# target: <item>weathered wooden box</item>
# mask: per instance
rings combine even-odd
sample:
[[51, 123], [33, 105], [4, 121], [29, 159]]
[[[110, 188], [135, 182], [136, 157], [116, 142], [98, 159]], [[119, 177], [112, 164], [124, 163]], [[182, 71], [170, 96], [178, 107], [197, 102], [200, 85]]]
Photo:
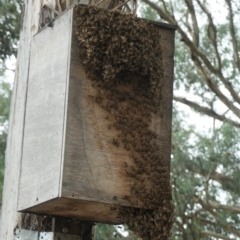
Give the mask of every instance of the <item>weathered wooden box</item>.
[[[78, 45], [75, 33], [74, 9], [70, 8], [55, 20], [53, 27], [47, 27], [41, 30], [32, 40], [31, 45], [30, 68], [28, 82], [22, 161], [19, 187], [18, 210], [24, 212], [40, 213], [60, 216], [81, 218], [87, 220], [111, 223], [119, 223], [120, 221], [117, 217], [118, 209], [112, 210], [114, 206], [129, 206], [129, 202], [124, 199], [124, 195], [130, 195], [131, 182], [126, 176], [124, 166], [125, 161], [131, 165], [130, 153], [121, 147], [117, 147], [112, 144], [112, 132], [102, 119], [104, 114], [99, 106], [89, 97], [93, 92], [92, 83], [86, 76], [78, 54]], [[172, 93], [174, 42], [174, 27], [166, 24], [155, 23], [162, 36], [164, 72], [165, 82], [163, 88], [163, 114], [157, 118], [152, 127], [160, 134], [161, 141], [159, 146], [164, 160], [168, 167], [170, 163], [171, 133]]]

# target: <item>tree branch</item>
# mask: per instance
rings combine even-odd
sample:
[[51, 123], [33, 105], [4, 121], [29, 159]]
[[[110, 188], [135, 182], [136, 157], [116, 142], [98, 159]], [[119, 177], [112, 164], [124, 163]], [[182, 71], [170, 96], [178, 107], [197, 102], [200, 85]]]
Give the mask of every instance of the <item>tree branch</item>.
[[197, 48], [199, 47], [199, 29], [197, 20], [195, 11], [194, 6], [192, 0], [185, 0], [185, 2], [191, 15], [192, 20], [193, 24], [193, 41]]
[[176, 20], [174, 14], [172, 3], [170, 0], [170, 6], [171, 12], [169, 12], [167, 6], [165, 2], [165, 0], [160, 0], [163, 5], [164, 9], [164, 10], [168, 15], [172, 17], [172, 18], [176, 23]]
[[200, 113], [207, 115], [210, 117], [211, 117], [220, 121], [227, 122], [236, 127], [240, 128], [240, 123], [237, 122], [230, 119], [226, 117], [224, 116], [226, 115], [221, 115], [217, 113], [211, 109], [206, 107], [201, 106], [198, 104], [194, 102], [190, 101], [185, 98], [181, 98], [181, 97], [174, 96], [173, 99], [178, 102], [182, 103], [192, 108]]
[[[215, 24], [214, 25], [212, 17], [210, 13], [206, 7], [206, 6], [202, 4], [199, 0], [197, 0], [197, 2], [204, 13], [207, 15], [209, 27], [208, 25], [208, 36], [210, 40], [211, 41], [215, 51], [216, 57], [217, 55], [218, 65], [218, 69], [221, 70], [222, 64], [221, 65], [221, 60], [218, 49], [217, 42], [217, 30]], [[211, 36], [211, 30], [213, 30], [213, 36]]]
[[215, 222], [211, 222], [213, 221], [208, 220], [205, 218], [201, 217], [197, 217], [196, 220], [202, 223], [204, 223], [205, 227], [206, 225], [210, 225], [214, 227], [217, 227], [217, 223]]
[[[182, 28], [177, 23], [177, 21], [173, 18], [169, 12], [165, 12], [158, 6], [154, 3], [149, 0], [141, 0], [150, 6], [152, 8], [159, 14], [161, 18], [172, 24], [178, 25], [178, 26], [177, 30], [180, 34], [183, 40], [188, 47], [192, 54], [193, 55], [194, 55], [196, 59], [197, 57], [201, 59], [201, 61], [198, 59], [199, 62], [204, 61], [203, 62], [208, 70], [213, 74], [220, 79], [226, 88], [227, 88], [234, 100], [240, 104], [240, 98], [237, 93], [233, 88], [231, 84], [223, 75], [221, 71], [217, 68], [215, 68], [205, 55], [205, 53], [201, 52], [197, 47], [191, 40]], [[235, 108], [236, 107], [232, 104], [236, 111], [234, 112], [239, 118], [240, 116], [239, 109]], [[224, 103], [229, 102], [229, 100], [225, 96]], [[216, 89], [216, 86], [218, 89], [216, 82], [215, 85], [214, 83]]]
[[[210, 225], [214, 227], [215, 228], [217, 228], [219, 225], [218, 220], [217, 222], [213, 222], [204, 218], [198, 217], [197, 216], [196, 220], [201, 222], [205, 224], [206, 225]], [[226, 236], [225, 236], [220, 235], [222, 236], [221, 239], [225, 239], [223, 238], [226, 237], [226, 239], [236, 240], [234, 239], [236, 238], [230, 238]], [[230, 229], [224, 228], [226, 227], [222, 227], [227, 231]], [[205, 232], [204, 230], [203, 232]], [[208, 232], [207, 230], [206, 232]]]
[[186, 233], [186, 229], [183, 228], [182, 223], [180, 223], [176, 218], [175, 222], [177, 226], [181, 229], [182, 237], [184, 240], [188, 240], [188, 235]]
[[220, 234], [210, 231], [202, 231], [201, 233], [202, 237], [214, 237], [218, 239], [229, 240], [235, 240], [232, 238], [230, 238], [226, 236], [224, 236]]
[[[221, 184], [224, 190], [231, 191], [237, 194], [239, 194], [240, 193], [240, 189], [234, 184], [234, 180], [231, 178], [221, 173], [215, 172], [217, 171], [212, 171], [210, 178], [211, 179]], [[208, 175], [208, 171], [203, 169], [204, 168], [200, 168], [190, 160], [186, 160], [185, 163], [185, 167], [190, 171], [198, 174], [204, 177], [205, 177]]]
[[193, 34], [193, 32], [189, 22], [189, 11], [187, 11], [185, 15], [186, 19], [184, 22], [181, 18], [180, 20], [184, 25], [192, 36]]
[[212, 214], [216, 219], [221, 227], [227, 231], [228, 231], [233, 234], [239, 237], [240, 237], [240, 231], [236, 228], [232, 226], [232, 225], [225, 221], [224, 222], [218, 221], [219, 219], [219, 214], [214, 212], [213, 213], [213, 208], [208, 204], [201, 199], [200, 197], [196, 196], [196, 198], [197, 202], [201, 204], [203, 208]]
[[178, 28], [177, 29], [181, 36], [183, 40], [190, 49], [191, 51], [196, 53], [203, 61], [214, 74], [218, 74], [219, 73], [218, 69], [215, 68], [207, 58], [204, 53], [203, 53], [198, 49], [196, 47], [193, 43], [189, 38], [183, 29], [179, 26], [176, 21], [172, 16], [167, 13], [166, 13], [159, 7], [154, 3], [153, 3], [149, 0], [141, 0], [147, 4], [156, 11], [157, 11], [161, 18], [172, 24], [178, 25]]
[[164, 7], [165, 12], [167, 12], [169, 14], [166, 4], [164, 0], [161, 0], [162, 3]]
[[233, 13], [231, 2], [230, 0], [225, 0], [228, 6], [229, 12], [229, 22], [230, 32], [232, 40], [233, 47], [234, 53], [233, 55], [238, 69], [240, 72], [240, 59], [238, 53], [238, 47], [236, 35], [234, 27], [234, 23], [233, 18], [234, 18]]
[[[200, 7], [203, 11], [207, 15], [209, 24], [208, 29], [208, 36], [213, 45], [216, 56], [217, 56], [219, 73], [218, 76], [224, 85], [228, 90], [231, 94], [234, 100], [240, 103], [240, 99], [238, 93], [235, 92], [230, 83], [223, 75], [221, 71], [222, 66], [221, 62], [221, 58], [218, 50], [217, 41], [217, 30], [212, 18], [211, 14], [208, 10], [204, 4], [203, 4], [198, 0], [197, 1]], [[233, 22], [232, 23], [232, 33], [231, 33], [233, 38], [232, 40], [234, 47], [234, 53], [237, 53], [237, 56], [235, 56], [235, 60], [237, 57], [237, 64], [239, 69], [240, 69], [240, 65], [237, 47], [236, 35], [235, 34]], [[211, 35], [211, 28], [213, 31], [213, 38]], [[231, 29], [231, 20], [230, 22], [230, 31]], [[234, 42], [235, 39], [235, 44]], [[225, 0], [227, 1], [229, 0]]]
[[173, 7], [172, 0], [170, 0], [170, 4], [171, 12], [172, 15], [175, 19]]
[[231, 213], [240, 214], [240, 206], [230, 206], [221, 204], [217, 202], [209, 201], [203, 203], [205, 204], [205, 205], [215, 209], [220, 209]]
[[[224, 95], [220, 90], [217, 83], [213, 80], [204, 67], [203, 67], [201, 62], [195, 54], [195, 52], [192, 52], [192, 59], [195, 64], [195, 65], [205, 81], [208, 86], [225, 105], [237, 116], [240, 118], [240, 110]], [[236, 93], [236, 96], [234, 96], [239, 98]], [[234, 89], [233, 91], [235, 92]]]

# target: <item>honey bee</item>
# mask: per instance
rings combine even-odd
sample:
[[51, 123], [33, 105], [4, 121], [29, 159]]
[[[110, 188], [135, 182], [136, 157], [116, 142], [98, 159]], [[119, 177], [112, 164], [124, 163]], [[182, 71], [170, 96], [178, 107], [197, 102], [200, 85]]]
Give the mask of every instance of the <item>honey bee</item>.
[[112, 141], [113, 144], [118, 147], [119, 145], [120, 144], [118, 139], [113, 138]]
[[116, 207], [112, 205], [110, 208], [110, 210], [114, 211], [117, 210], [117, 207]]

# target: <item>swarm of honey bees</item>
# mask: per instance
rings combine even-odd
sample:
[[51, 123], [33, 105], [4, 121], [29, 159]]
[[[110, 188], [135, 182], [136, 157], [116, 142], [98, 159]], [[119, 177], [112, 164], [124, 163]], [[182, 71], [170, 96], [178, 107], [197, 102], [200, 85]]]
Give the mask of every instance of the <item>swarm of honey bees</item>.
[[93, 86], [98, 90], [94, 99], [107, 113], [106, 118], [109, 123], [109, 129], [114, 128], [118, 133], [112, 140], [112, 144], [116, 146], [122, 145], [131, 155], [134, 163], [133, 167], [125, 163], [126, 174], [132, 183], [131, 189], [132, 197], [127, 195], [124, 199], [132, 205], [142, 207], [121, 207], [119, 216], [138, 237], [144, 240], [166, 240], [170, 238], [173, 221], [173, 208], [169, 172], [169, 167], [164, 164], [159, 147], [159, 135], [149, 127], [155, 115], [161, 116], [161, 100], [163, 81], [162, 49], [160, 42], [161, 37], [158, 29], [147, 21], [137, 18], [130, 14], [102, 9], [91, 6], [76, 6], [77, 24], [76, 34], [79, 44], [79, 55], [82, 60], [86, 71], [93, 82]]

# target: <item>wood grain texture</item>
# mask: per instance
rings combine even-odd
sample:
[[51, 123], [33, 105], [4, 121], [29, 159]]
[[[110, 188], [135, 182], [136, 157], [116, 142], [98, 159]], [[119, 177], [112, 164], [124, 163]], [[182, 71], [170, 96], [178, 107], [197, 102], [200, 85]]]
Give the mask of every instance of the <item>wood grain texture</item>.
[[[130, 202], [124, 200], [124, 196], [131, 196], [131, 180], [126, 176], [125, 162], [129, 166], [134, 165], [130, 152], [125, 150], [121, 144], [118, 148], [112, 144], [112, 139], [118, 132], [113, 128], [109, 129], [109, 122], [106, 118], [107, 113], [94, 101], [94, 97], [97, 92], [91, 80], [87, 77], [78, 54], [79, 50], [75, 33], [75, 21], [73, 21], [73, 7], [58, 17], [53, 28], [45, 28], [35, 37], [32, 43], [31, 63], [30, 67], [25, 131], [24, 140], [22, 169], [19, 192], [19, 209], [28, 212], [50, 214], [69, 217], [80, 217], [86, 220], [114, 223], [119, 223], [119, 219], [116, 219], [116, 212], [110, 210], [112, 206], [133, 206]], [[160, 135], [159, 148], [165, 165], [170, 167], [171, 135], [173, 63], [174, 45], [174, 29], [165, 26], [157, 26], [162, 35], [161, 42], [163, 49], [164, 81], [162, 101], [162, 116], [156, 114], [152, 120], [151, 129]], [[45, 63], [38, 67], [38, 62]], [[134, 207], [142, 207], [139, 201], [139, 205]], [[72, 206], [77, 210], [73, 211]]]
[[54, 199], [26, 210], [28, 212], [36, 213], [49, 214], [53, 216], [59, 216], [73, 218], [79, 218], [82, 220], [97, 222], [107, 223], [114, 224], [120, 224], [121, 222], [118, 216], [118, 209], [114, 207], [114, 210], [111, 210], [112, 206], [107, 204], [103, 204], [96, 202], [85, 201], [73, 199], [65, 198], [57, 198], [59, 199]]
[[129, 152], [122, 147], [115, 147], [112, 143], [112, 138], [118, 133], [113, 129], [109, 130], [108, 127], [109, 122], [105, 120], [106, 112], [92, 99], [96, 92], [92, 84], [91, 80], [87, 78], [80, 60], [78, 56], [78, 49], [77, 40], [75, 34], [73, 30], [69, 84], [66, 136], [65, 154], [63, 172], [63, 179], [62, 196], [67, 197], [113, 204], [122, 205], [129, 205], [129, 203], [122, 198], [126, 195], [130, 195], [131, 182], [125, 177], [126, 173], [124, 166], [126, 161], [130, 165], [132, 165], [132, 160]]
[[[173, 92], [173, 88], [174, 56], [174, 39], [175, 33], [174, 29], [169, 29], [156, 25], [161, 33], [161, 43], [163, 50], [163, 56], [162, 54], [163, 59], [164, 79], [164, 83], [162, 91], [162, 116], [160, 124], [160, 129], [159, 134], [160, 136], [159, 149], [162, 154], [163, 160], [166, 165], [170, 167], [171, 157], [170, 159], [171, 153], [171, 146], [172, 112], [172, 104]], [[170, 175], [170, 170], [169, 173]]]
[[[11, 104], [11, 108], [9, 126], [8, 139], [6, 152], [5, 169], [4, 189], [3, 194], [2, 217], [0, 231], [0, 239], [9, 240], [13, 240], [14, 231], [20, 214], [17, 213], [17, 208], [18, 190], [20, 170], [22, 154], [22, 145], [24, 122], [27, 86], [28, 82], [29, 62], [31, 40], [34, 34], [36, 34], [38, 27], [40, 8], [40, 1], [25, 1], [24, 19], [20, 37], [18, 52], [18, 58], [16, 66], [15, 78]], [[55, 4], [55, 0], [48, 0], [54, 7]]]
[[[105, 119], [107, 112], [100, 107], [93, 99], [96, 91], [92, 84], [91, 80], [87, 78], [80, 60], [78, 56], [78, 47], [75, 35], [73, 30], [72, 42], [69, 87], [69, 93], [67, 117], [65, 156], [63, 171], [63, 179], [62, 196], [66, 197], [127, 206], [132, 205], [124, 199], [124, 196], [131, 196], [131, 179], [126, 178], [125, 163], [129, 166], [133, 165], [130, 152], [125, 150], [122, 146], [117, 147], [112, 144], [113, 137], [116, 137], [117, 131], [113, 128], [109, 129], [109, 122]], [[165, 71], [164, 78], [162, 109], [163, 116], [155, 115], [153, 119], [151, 128], [160, 135], [159, 150], [166, 166], [170, 166], [171, 134], [172, 104], [173, 57], [174, 51], [174, 30], [159, 27], [162, 37], [161, 43], [164, 50], [163, 62]]]

